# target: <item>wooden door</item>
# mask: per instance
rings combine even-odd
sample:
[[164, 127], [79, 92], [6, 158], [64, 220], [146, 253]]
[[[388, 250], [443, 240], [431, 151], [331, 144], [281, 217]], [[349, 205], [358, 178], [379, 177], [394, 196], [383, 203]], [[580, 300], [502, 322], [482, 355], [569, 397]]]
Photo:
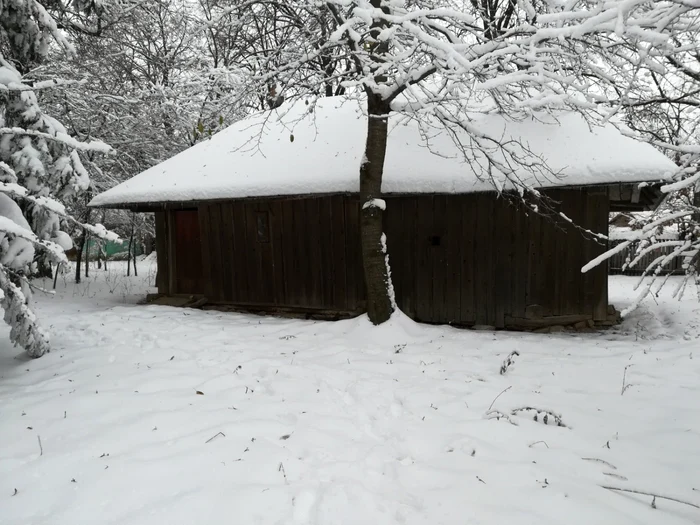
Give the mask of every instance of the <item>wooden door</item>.
[[198, 210], [184, 210], [174, 212], [174, 231], [175, 273], [176, 279], [174, 292], [184, 294], [204, 294], [202, 274], [202, 268], [201, 239], [198, 214]]

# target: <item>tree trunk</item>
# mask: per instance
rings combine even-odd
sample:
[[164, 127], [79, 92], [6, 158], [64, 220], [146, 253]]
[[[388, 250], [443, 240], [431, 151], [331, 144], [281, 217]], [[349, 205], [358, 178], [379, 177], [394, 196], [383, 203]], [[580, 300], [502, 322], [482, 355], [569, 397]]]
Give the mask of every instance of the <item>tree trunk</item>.
[[133, 258], [134, 276], [138, 278], [137, 265], [137, 250], [138, 242], [135, 241], [133, 247]]
[[127, 276], [130, 276], [130, 272], [132, 259], [132, 248], [134, 237], [134, 229], [133, 220], [132, 222], [132, 227], [128, 246], [127, 261]]
[[[80, 239], [79, 244], [76, 255], [76, 273], [75, 282], [76, 284], [81, 282], [81, 269], [82, 253], [86, 243], [87, 235], [87, 230], [83, 229]], [[90, 208], [86, 208], [83, 223], [89, 223], [90, 220], [91, 210]]]
[[80, 238], [79, 245], [76, 255], [76, 269], [75, 282], [76, 284], [81, 282], [81, 268], [82, 256], [86, 241], [87, 236], [87, 232], [84, 228]]
[[60, 267], [61, 267], [61, 263], [57, 263], [56, 268], [55, 274], [53, 282], [53, 287], [54, 291], [56, 289], [57, 281], [59, 273]]
[[[692, 216], [692, 221], [693, 233], [697, 243], [700, 236], [700, 211], [696, 211]], [[698, 210], [700, 210], [700, 183], [695, 183], [693, 190], [693, 206]], [[696, 283], [700, 283], [700, 253], [695, 253], [695, 275]]]
[[89, 236], [86, 235], [85, 242], [85, 278], [89, 277]]
[[368, 128], [364, 159], [360, 169], [360, 204], [362, 256], [367, 295], [367, 312], [370, 320], [375, 326], [389, 320], [393, 310], [393, 306], [390, 291], [391, 285], [387, 260], [382, 241], [383, 231], [383, 208], [374, 204], [374, 199], [381, 199], [381, 190], [383, 170], [387, 142], [389, 105], [378, 96], [370, 93], [368, 97]]
[[36, 277], [43, 278], [49, 277], [48, 278], [52, 277], [52, 268], [50, 262], [48, 258], [45, 254], [39, 254], [36, 261], [37, 263], [37, 270]]
[[[107, 271], [106, 248], [105, 243], [107, 242], [103, 240], [98, 242], [98, 269], [102, 269], [102, 262], [104, 262], [104, 270]], [[102, 212], [101, 224], [106, 224], [106, 211], [104, 208]]]

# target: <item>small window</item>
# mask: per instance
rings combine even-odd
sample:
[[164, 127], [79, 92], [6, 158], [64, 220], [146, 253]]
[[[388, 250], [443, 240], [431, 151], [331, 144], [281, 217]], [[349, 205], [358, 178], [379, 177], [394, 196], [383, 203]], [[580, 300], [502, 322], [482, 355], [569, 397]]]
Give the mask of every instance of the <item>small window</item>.
[[257, 212], [256, 215], [257, 241], [260, 243], [269, 243], [270, 241], [269, 216], [269, 212]]

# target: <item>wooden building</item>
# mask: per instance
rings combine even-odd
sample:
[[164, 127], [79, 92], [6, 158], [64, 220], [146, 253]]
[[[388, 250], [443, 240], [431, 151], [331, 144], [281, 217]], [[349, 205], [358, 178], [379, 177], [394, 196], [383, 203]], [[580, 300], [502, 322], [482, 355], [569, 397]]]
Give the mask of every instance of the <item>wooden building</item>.
[[[490, 190], [493, 186], [473, 173], [481, 158], [476, 156], [469, 165], [442, 133], [430, 137], [414, 123], [394, 125], [390, 133], [384, 179], [386, 210], [383, 216], [398, 307], [416, 321], [466, 326], [489, 325], [501, 328], [527, 328], [589, 321], [606, 323], [609, 319], [606, 265], [582, 274], [581, 267], [606, 249], [594, 233], [607, 234], [609, 211], [650, 208], [659, 196], [653, 185], [639, 186], [640, 181], [659, 181], [674, 165], [651, 147], [630, 140], [610, 127], [591, 132], [577, 115], [565, 115], [554, 124], [532, 120], [514, 123], [492, 115], [482, 121], [484, 129], [510, 133], [513, 138], [528, 134], [527, 150], [548, 159], [547, 169], [552, 178], [530, 172], [518, 176], [543, 190], [556, 209], [577, 224], [577, 228], [557, 215], [538, 213], [517, 199], [509, 199]], [[364, 145], [364, 123], [353, 102], [330, 99], [303, 120], [293, 107], [287, 113], [259, 115], [231, 126], [207, 142], [198, 145], [95, 198], [90, 205], [155, 212], [159, 294], [200, 297], [209, 302], [257, 312], [306, 314], [335, 319], [364, 312], [365, 290], [360, 250], [357, 175]]]

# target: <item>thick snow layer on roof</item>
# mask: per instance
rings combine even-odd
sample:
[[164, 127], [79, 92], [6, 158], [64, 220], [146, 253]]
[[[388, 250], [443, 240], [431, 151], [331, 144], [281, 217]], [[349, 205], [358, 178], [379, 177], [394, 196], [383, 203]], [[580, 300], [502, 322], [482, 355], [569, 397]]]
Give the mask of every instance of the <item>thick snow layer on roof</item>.
[[[359, 191], [359, 169], [364, 156], [367, 120], [358, 102], [340, 98], [320, 99], [314, 107], [296, 103], [237, 122], [213, 137], [173, 157], [93, 199], [90, 205], [187, 201], [320, 193], [355, 192]], [[521, 156], [526, 152], [518, 143], [546, 161], [549, 170], [536, 169], [537, 175], [517, 165], [515, 174], [531, 187], [545, 187], [625, 182], [657, 181], [668, 177], [675, 168], [672, 162], [650, 146], [623, 136], [611, 125], [592, 130], [580, 115], [565, 113], [555, 118], [547, 113], [516, 122], [498, 114], [476, 114], [472, 123], [477, 129], [502, 143], [508, 142]], [[493, 190], [495, 185], [485, 176], [486, 159], [463, 131], [458, 136], [466, 149], [459, 149], [450, 135], [438, 124], [420, 124], [401, 115], [391, 116], [382, 190], [386, 193], [464, 193]], [[500, 175], [497, 186], [513, 187]], [[495, 148], [492, 154], [501, 161], [503, 157]]]

